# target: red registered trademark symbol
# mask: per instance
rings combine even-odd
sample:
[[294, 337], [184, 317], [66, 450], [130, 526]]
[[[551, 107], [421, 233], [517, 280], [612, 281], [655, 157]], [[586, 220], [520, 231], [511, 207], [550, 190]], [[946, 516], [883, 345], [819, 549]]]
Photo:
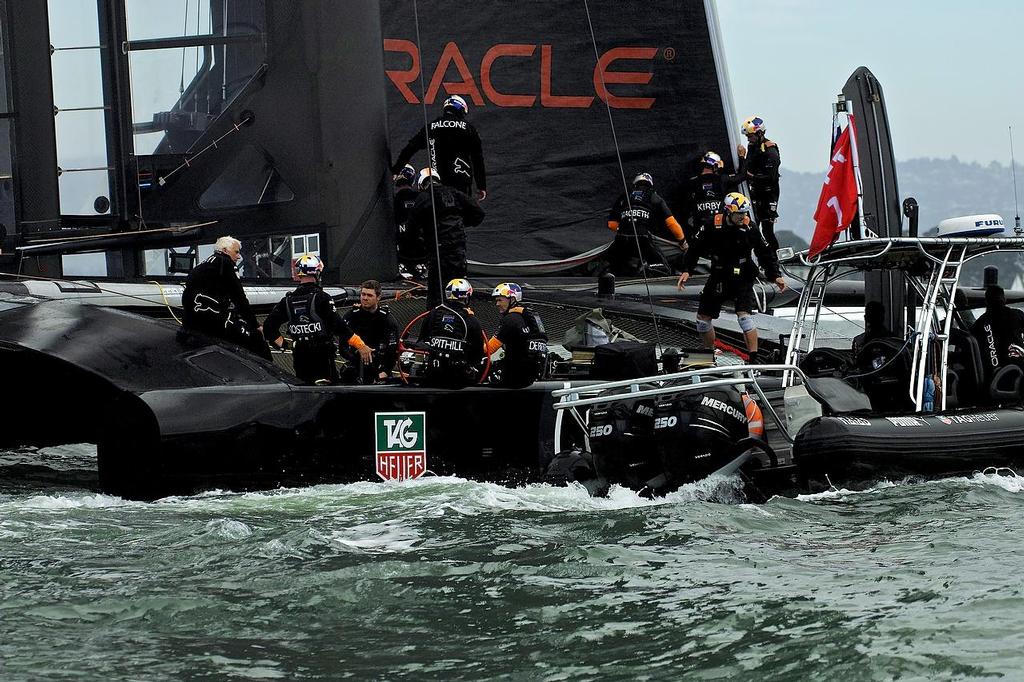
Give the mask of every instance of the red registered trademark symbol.
[[673, 61], [676, 56], [676, 52], [675, 48], [671, 47], [667, 47], [663, 49], [663, 56], [666, 61]]

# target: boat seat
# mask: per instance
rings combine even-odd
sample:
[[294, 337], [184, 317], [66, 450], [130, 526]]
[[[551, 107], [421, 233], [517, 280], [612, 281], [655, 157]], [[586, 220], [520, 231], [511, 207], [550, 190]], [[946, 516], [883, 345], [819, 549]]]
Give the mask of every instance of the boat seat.
[[808, 391], [825, 409], [829, 414], [843, 414], [859, 412], [871, 412], [872, 406], [869, 397], [840, 378], [832, 377], [807, 377], [806, 386]]
[[989, 397], [982, 395], [982, 387], [986, 384], [984, 363], [977, 339], [969, 331], [959, 328], [951, 328], [947, 374], [945, 385], [947, 408], [953, 408], [976, 405]]
[[808, 377], [842, 377], [849, 373], [853, 366], [853, 357], [851, 351], [840, 349], [822, 347], [811, 350], [799, 363], [799, 367]]
[[994, 404], [1012, 404], [1021, 402], [1021, 391], [1024, 380], [1024, 371], [1019, 365], [1011, 364], [999, 368], [995, 373], [989, 387], [989, 397]]
[[879, 412], [900, 412], [913, 409], [913, 404], [909, 396], [910, 374], [910, 359], [909, 346], [901, 339], [894, 337], [883, 337], [869, 340], [857, 354], [856, 363], [857, 374], [850, 378], [857, 380], [861, 389], [869, 397], [873, 410]]

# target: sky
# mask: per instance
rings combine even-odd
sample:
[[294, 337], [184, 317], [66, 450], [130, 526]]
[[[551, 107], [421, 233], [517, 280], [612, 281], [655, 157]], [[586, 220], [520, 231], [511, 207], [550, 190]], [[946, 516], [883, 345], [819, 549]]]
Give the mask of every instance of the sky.
[[883, 85], [896, 159], [959, 157], [960, 161], [1009, 164], [1009, 126], [1013, 126], [1016, 161], [1024, 161], [1024, 50], [1021, 46], [1024, 6], [1020, 0], [929, 0], [858, 0], [854, 2], [803, 0], [717, 0], [733, 98], [740, 121], [755, 114], [765, 119], [769, 138], [779, 142], [784, 168], [797, 171], [814, 171], [826, 169], [833, 101], [854, 69], [866, 65]]

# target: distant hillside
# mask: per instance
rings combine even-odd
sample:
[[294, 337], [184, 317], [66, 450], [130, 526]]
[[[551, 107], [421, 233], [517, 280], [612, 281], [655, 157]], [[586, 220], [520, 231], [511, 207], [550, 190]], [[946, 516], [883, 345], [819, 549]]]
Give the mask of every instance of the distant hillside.
[[[1012, 227], [1015, 213], [1012, 178], [1009, 165], [966, 163], [952, 157], [948, 159], [914, 159], [897, 163], [900, 197], [915, 196], [920, 206], [920, 228], [923, 235], [944, 218], [981, 213], [998, 213]], [[801, 246], [800, 241], [809, 241], [813, 231], [813, 215], [821, 189], [824, 173], [800, 173], [783, 169], [777, 230], [783, 245]], [[1016, 280], [1021, 287], [1020, 277], [1024, 272], [1024, 257], [1008, 255], [997, 257], [1002, 274], [1001, 282], [1008, 286]], [[1016, 166], [1019, 198], [1024, 203], [1024, 168], [1019, 162]], [[980, 280], [980, 266], [970, 268], [967, 280]], [[791, 231], [792, 237], [783, 236], [783, 231]]]
[[[982, 213], [999, 213], [1011, 226], [1014, 214], [1014, 199], [1010, 167], [993, 162], [985, 166], [975, 163], [965, 163], [952, 156], [948, 159], [914, 159], [897, 163], [900, 197], [915, 196], [920, 206], [920, 224], [922, 233], [935, 225], [943, 218]], [[821, 189], [824, 173], [801, 173], [782, 169], [779, 230], [789, 230], [809, 241], [813, 231], [813, 215]], [[1024, 201], [1024, 167], [1017, 163], [1018, 196]]]

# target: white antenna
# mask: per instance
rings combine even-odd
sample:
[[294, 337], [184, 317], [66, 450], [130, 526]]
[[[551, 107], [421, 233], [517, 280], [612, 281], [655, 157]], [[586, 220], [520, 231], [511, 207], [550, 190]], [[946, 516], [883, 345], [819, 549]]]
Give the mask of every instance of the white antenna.
[[1015, 211], [1015, 234], [1019, 236], [1024, 234], [1024, 231], [1021, 227], [1021, 221], [1019, 209], [1017, 190], [1013, 145], [1012, 126], [1009, 126], [1009, 134], [1011, 161], [1011, 171], [1013, 180]]

